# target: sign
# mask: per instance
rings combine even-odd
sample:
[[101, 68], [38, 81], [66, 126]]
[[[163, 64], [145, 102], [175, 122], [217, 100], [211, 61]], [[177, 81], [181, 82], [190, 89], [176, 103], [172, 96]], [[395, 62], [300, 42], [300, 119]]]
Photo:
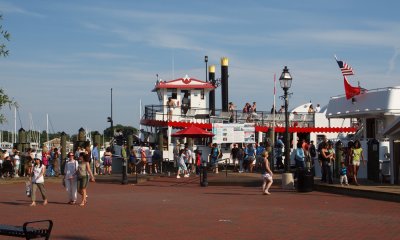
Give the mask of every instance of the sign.
[[214, 135], [212, 142], [217, 144], [226, 143], [255, 143], [255, 127], [254, 123], [234, 124], [236, 123], [212, 123], [212, 132]]

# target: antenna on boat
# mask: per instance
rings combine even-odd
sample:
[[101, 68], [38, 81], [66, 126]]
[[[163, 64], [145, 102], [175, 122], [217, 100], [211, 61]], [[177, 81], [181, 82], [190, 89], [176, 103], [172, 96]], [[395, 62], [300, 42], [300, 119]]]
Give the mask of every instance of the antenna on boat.
[[172, 52], [172, 79], [175, 79], [174, 74], [174, 49]]

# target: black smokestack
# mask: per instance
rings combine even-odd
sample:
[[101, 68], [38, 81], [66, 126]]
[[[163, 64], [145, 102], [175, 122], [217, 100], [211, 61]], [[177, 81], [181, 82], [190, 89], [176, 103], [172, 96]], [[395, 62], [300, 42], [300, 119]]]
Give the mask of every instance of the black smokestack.
[[[215, 89], [214, 89], [209, 92], [209, 108], [211, 112], [211, 115], [214, 116], [215, 114]], [[214, 65], [210, 65], [208, 70], [209, 74], [209, 82], [215, 86], [215, 67]]]
[[229, 103], [228, 96], [228, 58], [224, 57], [222, 58], [221, 59], [221, 89], [222, 103], [221, 101], [222, 107], [222, 111], [227, 112], [228, 110], [228, 101]]

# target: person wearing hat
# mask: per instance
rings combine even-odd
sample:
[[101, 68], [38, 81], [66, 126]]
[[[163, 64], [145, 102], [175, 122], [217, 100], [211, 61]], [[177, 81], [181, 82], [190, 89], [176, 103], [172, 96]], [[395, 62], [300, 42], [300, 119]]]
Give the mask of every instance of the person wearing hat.
[[36, 190], [39, 189], [40, 193], [41, 193], [43, 201], [43, 205], [47, 205], [48, 202], [46, 194], [46, 190], [44, 184], [44, 175], [46, 171], [46, 168], [42, 162], [40, 158], [35, 157], [34, 160], [34, 164], [33, 169], [31, 175], [32, 192], [31, 195], [32, 202], [30, 206], [36, 206]]

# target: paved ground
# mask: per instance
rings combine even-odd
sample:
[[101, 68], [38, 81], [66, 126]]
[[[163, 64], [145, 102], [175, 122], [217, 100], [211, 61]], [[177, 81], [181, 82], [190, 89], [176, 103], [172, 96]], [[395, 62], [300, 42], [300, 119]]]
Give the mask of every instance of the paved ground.
[[205, 188], [199, 187], [198, 178], [186, 178], [160, 177], [135, 185], [122, 185], [115, 181], [103, 180], [88, 186], [89, 204], [84, 207], [66, 205], [66, 193], [59, 182], [53, 180], [46, 184], [50, 203], [46, 206], [29, 207], [30, 200], [24, 196], [24, 184], [20, 181], [13, 184], [0, 184], [0, 224], [20, 225], [27, 220], [51, 219], [55, 222], [51, 239], [226, 239], [374, 239], [378, 237], [384, 239], [400, 239], [400, 203], [358, 198], [319, 192], [302, 193], [282, 190], [279, 184], [274, 185], [270, 196], [262, 195], [260, 187], [248, 186], [210, 186]]

